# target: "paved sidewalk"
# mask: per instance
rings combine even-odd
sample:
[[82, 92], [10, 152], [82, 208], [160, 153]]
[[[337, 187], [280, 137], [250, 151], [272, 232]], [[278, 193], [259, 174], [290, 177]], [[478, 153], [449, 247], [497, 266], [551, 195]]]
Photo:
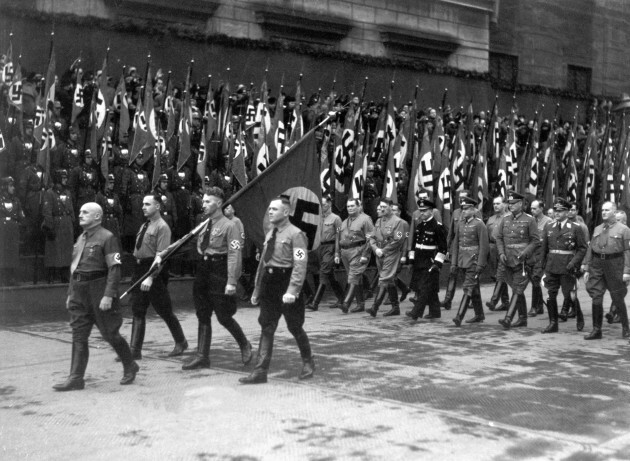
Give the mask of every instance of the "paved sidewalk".
[[[91, 351], [85, 391], [55, 393], [50, 386], [67, 375], [70, 357], [70, 332], [64, 310], [57, 301], [45, 314], [7, 307], [0, 330], [0, 459], [171, 460], [503, 460], [519, 459], [578, 460], [630, 459], [629, 343], [621, 338], [620, 325], [605, 325], [602, 341], [583, 341], [591, 326], [590, 303], [585, 293], [581, 293], [582, 304], [587, 312], [585, 332], [576, 332], [574, 319], [560, 325], [560, 334], [543, 335], [539, 332], [547, 323], [546, 315], [530, 319], [528, 328], [505, 331], [496, 321], [505, 314], [486, 311], [486, 322], [455, 328], [451, 321], [455, 311], [444, 311], [441, 320], [410, 322], [404, 316], [373, 319], [364, 314], [344, 314], [323, 304], [318, 312], [307, 312], [306, 330], [311, 339], [317, 367], [314, 379], [302, 383], [297, 379], [301, 364], [298, 349], [282, 321], [276, 337], [268, 385], [242, 386], [237, 380], [253, 368], [241, 366], [238, 345], [213, 318], [212, 369], [182, 372], [180, 358], [166, 358], [173, 344], [165, 324], [156, 316], [149, 319], [140, 373], [132, 386], [119, 386], [123, 367], [114, 361], [114, 354], [95, 329], [90, 341]], [[177, 312], [192, 348], [196, 347], [196, 320], [190, 300], [190, 281], [173, 282], [170, 289], [180, 301]], [[240, 308], [236, 316], [253, 345], [259, 341], [258, 308]], [[483, 300], [490, 298], [492, 286], [482, 287]], [[127, 318], [122, 333], [128, 339], [131, 325]], [[411, 306], [406, 300], [403, 311]]]

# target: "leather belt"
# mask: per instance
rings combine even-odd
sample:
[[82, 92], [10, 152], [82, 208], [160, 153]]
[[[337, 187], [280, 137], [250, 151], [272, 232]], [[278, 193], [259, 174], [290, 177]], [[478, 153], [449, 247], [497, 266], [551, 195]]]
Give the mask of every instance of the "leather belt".
[[226, 259], [227, 259], [227, 254], [204, 254], [203, 256], [203, 260], [206, 261], [222, 261]]
[[335, 241], [334, 240], [330, 241], [320, 242], [320, 245], [330, 245], [335, 244]]
[[353, 242], [344, 244], [340, 244], [340, 247], [343, 249], [349, 249], [358, 247], [362, 246], [367, 242], [365, 241], [356, 241], [358, 242]]
[[526, 243], [521, 243], [519, 244], [509, 244], [505, 245], [506, 248], [521, 249], [523, 249], [527, 247], [529, 245]]
[[593, 257], [597, 259], [606, 260], [615, 259], [624, 257], [624, 252], [605, 254], [607, 253], [600, 253], [592, 252]]
[[415, 248], [421, 250], [437, 250], [437, 245], [432, 245], [416, 244]]
[[83, 282], [90, 281], [106, 277], [108, 273], [107, 271], [101, 271], [97, 272], [93, 272], [85, 273], [74, 272], [72, 275], [72, 279], [79, 282]]
[[266, 267], [265, 270], [268, 274], [279, 273], [284, 274], [292, 272], [293, 268], [294, 267]]
[[575, 252], [570, 250], [563, 250], [553, 249], [555, 250], [550, 250], [549, 253], [554, 254], [573, 255], [575, 254]]
[[479, 250], [479, 246], [469, 246], [467, 247], [459, 247], [459, 250], [466, 251], [477, 251]]

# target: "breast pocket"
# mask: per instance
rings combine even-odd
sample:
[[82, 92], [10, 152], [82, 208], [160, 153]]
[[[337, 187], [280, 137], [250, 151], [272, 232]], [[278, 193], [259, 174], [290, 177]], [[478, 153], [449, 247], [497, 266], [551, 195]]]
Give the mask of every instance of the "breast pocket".
[[94, 243], [96, 244], [87, 245], [84, 250], [84, 253], [87, 252], [88, 258], [90, 262], [96, 262], [101, 260], [102, 259], [103, 251], [103, 247], [99, 244]]

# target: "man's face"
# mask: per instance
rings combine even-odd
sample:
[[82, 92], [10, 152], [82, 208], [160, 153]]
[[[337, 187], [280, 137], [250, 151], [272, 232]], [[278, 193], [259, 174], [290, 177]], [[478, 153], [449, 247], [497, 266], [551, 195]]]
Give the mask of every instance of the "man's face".
[[515, 215], [521, 212], [522, 208], [522, 202], [523, 201], [520, 200], [509, 203], [509, 211]]
[[282, 222], [285, 218], [289, 216], [289, 208], [280, 200], [273, 200], [270, 204], [268, 208], [268, 214], [269, 220], [271, 224], [277, 224]]
[[159, 183], [160, 189], [163, 190], [167, 190], [168, 186], [168, 181], [166, 180], [161, 180]]
[[566, 220], [568, 216], [568, 210], [554, 210], [554, 219], [559, 222], [561, 222]]
[[347, 204], [347, 210], [349, 215], [352, 216], [356, 216], [358, 213], [359, 209], [355, 201], [348, 201]]
[[505, 208], [504, 203], [501, 199], [502, 198], [495, 198], [493, 201], [493, 207], [495, 214], [501, 214], [503, 213]]
[[235, 211], [232, 205], [229, 205], [225, 207], [223, 211], [224, 215], [229, 219], [231, 219], [234, 217], [235, 213]]
[[612, 204], [608, 203], [605, 203], [602, 207], [602, 217], [603, 221], [607, 221], [608, 222], [612, 221], [616, 221], [615, 216], [615, 211], [617, 210], [614, 210]]
[[219, 209], [223, 202], [217, 197], [212, 195], [204, 194], [202, 201], [202, 205], [205, 215], [212, 215]]
[[332, 205], [330, 201], [326, 199], [325, 199], [323, 200], [322, 201], [322, 209], [324, 213], [328, 213], [330, 210]]
[[474, 215], [474, 210], [475, 210], [474, 206], [466, 204], [465, 204], [461, 206], [461, 216], [466, 220], [470, 218]]
[[543, 212], [544, 211], [540, 205], [541, 204], [537, 201], [534, 201], [531, 206], [531, 212], [534, 217], [539, 217]]
[[79, 223], [82, 228], [86, 229], [91, 227], [97, 223], [100, 219], [100, 214], [97, 210], [85, 205], [83, 205], [80, 210], [79, 215]]
[[576, 205], [572, 205], [568, 212], [568, 217], [572, 219], [574, 219], [577, 215], [577, 209]]
[[378, 217], [386, 217], [391, 216], [392, 212], [391, 207], [388, 203], [384, 202], [380, 202], [377, 208], [377, 213]]
[[157, 215], [160, 211], [160, 207], [158, 203], [154, 199], [152, 196], [145, 196], [143, 200], [142, 210], [145, 217], [147, 218], [151, 218]]
[[420, 209], [419, 211], [420, 217], [422, 220], [423, 221], [427, 221], [433, 216], [433, 212], [431, 208], [428, 208], [424, 209]]
[[393, 214], [400, 218], [401, 215], [401, 211], [399, 205], [395, 204], [394, 203], [391, 207]]

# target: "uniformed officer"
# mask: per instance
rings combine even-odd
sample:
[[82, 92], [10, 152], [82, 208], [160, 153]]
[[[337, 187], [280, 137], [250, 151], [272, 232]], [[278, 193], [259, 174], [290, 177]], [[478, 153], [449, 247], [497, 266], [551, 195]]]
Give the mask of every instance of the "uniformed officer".
[[410, 288], [416, 292], [413, 302], [413, 309], [406, 312], [407, 316], [415, 320], [423, 316], [425, 307], [429, 304], [429, 313], [423, 318], [432, 319], [441, 317], [440, 304], [438, 296], [439, 288], [439, 273], [445, 259], [447, 250], [447, 232], [444, 226], [434, 218], [433, 211], [435, 204], [427, 198], [422, 196], [417, 200], [418, 214], [414, 213], [414, 218], [411, 223], [410, 236], [408, 247], [408, 257], [413, 266], [412, 278]]
[[25, 218], [20, 202], [15, 194], [15, 182], [11, 176], [0, 179], [0, 286], [8, 286], [17, 284], [16, 275], [20, 260], [19, 255], [20, 231], [20, 225]]
[[243, 238], [236, 223], [224, 216], [222, 208], [224, 197], [223, 191], [217, 187], [210, 187], [205, 190], [203, 198], [204, 213], [210, 220], [197, 238], [197, 252], [203, 258], [199, 261], [193, 288], [193, 297], [198, 323], [198, 346], [196, 355], [188, 362], [183, 365], [181, 369], [188, 370], [210, 367], [209, 353], [212, 334], [211, 315], [215, 313], [220, 324], [226, 328], [235, 339], [240, 348], [243, 364], [248, 363], [252, 357], [251, 345], [244, 334], [240, 326], [233, 317], [237, 310], [236, 299], [236, 286], [241, 273]]
[[335, 255], [339, 256], [339, 231], [342, 225], [342, 221], [340, 217], [332, 212], [332, 199], [329, 195], [322, 198], [322, 222], [320, 228], [320, 245], [316, 251], [318, 256], [320, 281], [311, 304], [307, 304], [306, 309], [317, 311], [322, 298], [326, 289], [325, 279], [329, 283], [337, 299], [338, 307], [342, 304], [344, 296], [343, 290], [337, 281], [334, 274], [335, 264]]
[[96, 195], [99, 189], [99, 178], [100, 172], [94, 161], [94, 155], [89, 149], [84, 152], [84, 160], [82, 164], [70, 170], [68, 183], [72, 196], [73, 202], [78, 209], [85, 203], [96, 201]]
[[[567, 307], [567, 299], [563, 304], [563, 308], [559, 314], [559, 318], [561, 321], [565, 321], [569, 318], [576, 317], [578, 308], [581, 310], [580, 302], [577, 296], [577, 282], [571, 291], [570, 308]], [[577, 204], [572, 203], [568, 213], [568, 220], [580, 228], [584, 236], [584, 240], [588, 243], [590, 240], [590, 235], [589, 230], [582, 217], [577, 214]], [[619, 322], [619, 317], [616, 316], [618, 324]]]
[[374, 318], [387, 293], [391, 303], [391, 309], [383, 315], [385, 316], [400, 315], [397, 289], [395, 283], [402, 253], [407, 249], [403, 246], [406, 242], [404, 221], [394, 214], [392, 208], [393, 201], [386, 199], [381, 199], [377, 209], [378, 218], [373, 232], [368, 235], [368, 241], [376, 258], [376, 264], [378, 272], [378, 290], [372, 307], [366, 311]]
[[462, 197], [460, 201], [461, 215], [455, 233], [452, 246], [452, 253], [451, 272], [460, 270], [464, 272], [463, 294], [459, 309], [452, 321], [459, 327], [472, 300], [475, 316], [465, 322], [470, 323], [484, 322], [485, 318], [480, 291], [479, 278], [487, 263], [488, 245], [488, 237], [486, 227], [481, 219], [475, 216], [478, 202], [471, 197]]
[[174, 226], [177, 221], [177, 210], [173, 196], [173, 194], [168, 190], [169, 186], [169, 179], [167, 174], [160, 174], [159, 181], [155, 191], [161, 198], [162, 202], [161, 215], [164, 220], [169, 226], [173, 233]]
[[280, 318], [284, 316], [288, 329], [296, 340], [303, 363], [299, 379], [306, 379], [313, 376], [315, 367], [309, 340], [303, 328], [305, 313], [304, 303], [301, 288], [306, 275], [308, 252], [308, 243], [306, 235], [289, 221], [291, 205], [287, 197], [282, 196], [271, 201], [268, 210], [269, 223], [274, 227], [267, 233], [256, 277], [255, 288], [250, 302], [255, 305], [260, 301], [260, 314], [258, 320], [261, 327], [261, 336], [256, 366], [250, 375], [239, 380], [243, 384], [266, 383], [272, 352], [274, 335]]
[[116, 238], [120, 239], [122, 220], [122, 208], [118, 194], [114, 191], [115, 185], [115, 175], [110, 173], [107, 178], [103, 187], [103, 190], [97, 194], [96, 202], [102, 207], [104, 213], [102, 226], [113, 233]]
[[622, 328], [622, 338], [630, 337], [630, 330], [628, 326], [628, 317], [624, 298], [627, 293], [627, 286], [630, 282], [630, 228], [615, 220], [616, 205], [610, 202], [605, 202], [602, 206], [602, 224], [596, 227], [582, 266], [587, 291], [592, 298], [593, 320], [593, 331], [584, 338], [590, 340], [602, 339], [603, 305], [603, 297], [606, 290], [610, 292], [611, 298], [620, 316]]
[[[461, 216], [461, 206], [463, 198], [471, 197], [471, 192], [468, 190], [461, 190], [459, 193], [459, 202], [460, 207], [456, 209], [453, 213], [447, 235], [447, 240], [448, 256], [452, 255], [453, 251], [453, 244], [454, 238]], [[444, 300], [440, 306], [446, 310], [450, 310], [456, 287], [459, 274], [459, 271], [450, 271]], [[482, 217], [481, 212], [475, 208], [475, 217], [481, 219]]]
[[142, 210], [144, 195], [149, 192], [151, 185], [150, 179], [146, 171], [142, 170], [141, 157], [139, 154], [133, 164], [124, 170], [121, 187], [120, 196], [124, 213], [123, 220], [123, 226], [121, 238], [123, 249], [131, 254], [134, 250], [135, 237], [139, 227], [142, 225], [144, 220]]
[[[538, 229], [535, 219], [530, 215], [523, 212], [523, 195], [516, 192], [509, 192], [508, 197], [509, 211], [512, 213], [504, 218], [498, 228], [496, 240], [500, 259], [506, 268], [506, 279], [513, 292], [509, 308], [504, 319], [498, 320], [507, 330], [511, 327], [522, 327], [527, 326], [527, 310], [524, 292], [529, 282], [529, 275], [535, 262], [535, 251], [540, 245]], [[519, 319], [515, 324], [511, 323], [518, 308]]]
[[[495, 286], [490, 301], [486, 302], [486, 306], [492, 311], [497, 310], [507, 310], [509, 305], [508, 285], [505, 279], [505, 267], [499, 258], [496, 242], [496, 235], [498, 227], [502, 219], [510, 214], [506, 209], [506, 199], [502, 196], [498, 196], [493, 199], [494, 214], [488, 218], [486, 225], [489, 241], [489, 249], [488, 264], [495, 280]], [[501, 302], [501, 306], [497, 308], [498, 303]]]
[[[541, 285], [541, 279], [544, 273], [544, 268], [542, 262], [541, 246], [535, 251], [535, 263], [530, 278], [532, 285], [532, 301], [530, 310], [527, 316], [534, 317], [540, 314], [544, 314], [543, 301], [543, 295]], [[532, 215], [536, 221], [542, 246], [542, 241], [544, 230], [548, 223], [553, 222], [553, 219], [549, 218], [545, 213], [545, 204], [540, 200], [533, 200], [530, 207]]]
[[[554, 204], [555, 222], [548, 222], [542, 233], [541, 256], [544, 272], [544, 285], [547, 289], [548, 295], [547, 306], [549, 318], [549, 324], [541, 333], [558, 333], [558, 312], [557, 295], [561, 287], [565, 301], [571, 297], [571, 291], [576, 283], [576, 273], [586, 253], [587, 245], [583, 232], [577, 225], [568, 220], [568, 211], [571, 205], [566, 199], [558, 198]], [[581, 331], [584, 326], [584, 320], [581, 310], [578, 306], [577, 330]]]
[[[167, 287], [168, 281], [168, 268], [164, 267], [160, 271], [145, 279], [140, 286], [135, 288], [131, 293], [132, 297], [131, 301], [133, 317], [131, 340], [131, 349], [136, 360], [141, 359], [146, 326], [146, 315], [150, 303], [158, 314], [164, 320], [175, 342], [175, 348], [167, 355], [170, 357], [182, 355], [188, 347], [180, 322], [173, 312], [172, 301]], [[147, 221], [139, 228], [133, 254], [135, 261], [132, 283], [140, 279], [151, 267], [157, 254], [167, 248], [171, 241], [171, 230], [161, 216], [161, 197], [156, 194], [144, 196], [142, 210]]]
[[[347, 203], [348, 218], [342, 222], [339, 234], [339, 240], [340, 256], [347, 274], [347, 290], [346, 295], [340, 307], [343, 313], [347, 313], [354, 298], [356, 295], [356, 307], [349, 312], [355, 313], [364, 311], [364, 296], [362, 284], [362, 276], [368, 266], [371, 251], [368, 241], [368, 236], [374, 232], [374, 226], [370, 217], [361, 211], [361, 201], [357, 199], [349, 199]], [[335, 263], [339, 263], [339, 258], [335, 256]]]
[[78, 238], [73, 250], [71, 269], [71, 276], [66, 307], [70, 314], [70, 324], [72, 328], [72, 356], [70, 373], [66, 381], [52, 386], [56, 391], [68, 391], [84, 389], [84, 376], [89, 357], [88, 338], [95, 323], [104, 340], [112, 346], [123, 364], [124, 374], [120, 384], [124, 385], [131, 384], [140, 368], [134, 360], [128, 344], [119, 332], [122, 321], [118, 296], [118, 288], [121, 272], [121, 262], [119, 244], [112, 234], [101, 226], [102, 210], [96, 203], [86, 203], [81, 208], [79, 215], [79, 222], [84, 231]]
[[[403, 246], [403, 250], [401, 254], [401, 263], [398, 267], [396, 282], [396, 286], [401, 290], [401, 294], [399, 302], [403, 302], [406, 298], [410, 291], [410, 289], [401, 276], [403, 270], [411, 270], [408, 265], [403, 264], [403, 260], [406, 261], [406, 253], [408, 245], [408, 241], [410, 237], [409, 232], [409, 223], [403, 219], [404, 242]], [[392, 208], [393, 212], [397, 217], [401, 218], [402, 211], [399, 204], [392, 204]], [[387, 300], [383, 303], [387, 305]]]
[[45, 192], [42, 209], [43, 221], [42, 226], [46, 235], [44, 264], [48, 271], [48, 280], [50, 284], [57, 276], [62, 283], [68, 283], [68, 269], [72, 261], [72, 253], [74, 229], [74, 210], [70, 192], [67, 188], [68, 175], [66, 170], [58, 169], [53, 174], [54, 185]]

